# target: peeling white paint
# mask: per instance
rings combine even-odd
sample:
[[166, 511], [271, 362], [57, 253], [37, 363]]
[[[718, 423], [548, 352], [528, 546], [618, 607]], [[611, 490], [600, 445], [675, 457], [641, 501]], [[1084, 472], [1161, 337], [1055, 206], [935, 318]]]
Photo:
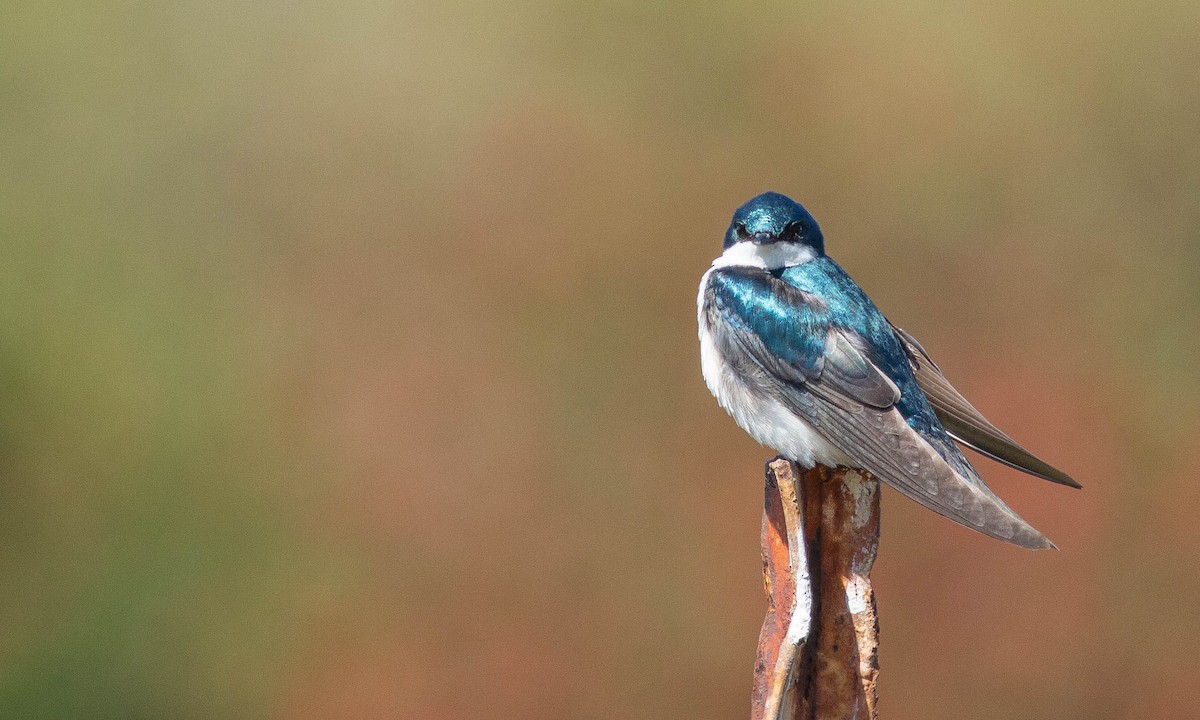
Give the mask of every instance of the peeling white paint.
[[851, 469], [846, 471], [844, 475], [844, 484], [854, 502], [854, 512], [850, 520], [853, 530], [859, 530], [867, 525], [871, 518], [871, 512], [875, 496], [878, 491], [878, 481], [869, 480], [856, 470]]
[[846, 586], [846, 593], [847, 605], [850, 612], [854, 614], [858, 614], [864, 612], [868, 609], [871, 590], [870, 580], [858, 574], [853, 574], [849, 579]]
[[794, 589], [795, 606], [785, 637], [785, 642], [793, 646], [798, 645], [807, 638], [811, 630], [814, 601], [803, 524], [803, 513], [800, 513], [801, 522], [797, 524], [793, 534], [789, 541], [789, 551], [795, 553]]

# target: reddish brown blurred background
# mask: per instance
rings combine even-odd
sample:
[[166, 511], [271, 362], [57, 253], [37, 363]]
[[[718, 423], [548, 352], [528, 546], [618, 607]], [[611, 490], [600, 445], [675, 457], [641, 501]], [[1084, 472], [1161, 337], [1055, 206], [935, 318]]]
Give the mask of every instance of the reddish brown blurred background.
[[699, 379], [694, 290], [736, 205], [769, 188], [800, 198], [822, 222], [830, 250], [896, 322], [919, 336], [959, 387], [1004, 429], [1086, 485], [1076, 493], [979, 461], [993, 487], [1063, 550], [1031, 554], [973, 535], [887, 491], [876, 584], [883, 627], [881, 706], [885, 718], [1200, 718], [1197, 437], [1200, 186], [1200, 5], [1185, 2], [944, 4], [663, 3], [214, 3], [21, 4], [0, 29], [0, 577], [0, 716], [18, 718], [742, 718], [763, 604], [757, 541], [765, 450], [751, 443], [715, 405]]

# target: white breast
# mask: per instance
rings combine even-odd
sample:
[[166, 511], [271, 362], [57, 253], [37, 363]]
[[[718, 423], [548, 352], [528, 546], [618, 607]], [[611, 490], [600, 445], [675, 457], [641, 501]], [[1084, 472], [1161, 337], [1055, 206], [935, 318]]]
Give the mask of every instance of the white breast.
[[792, 413], [768, 391], [740, 377], [718, 348], [708, 325], [704, 304], [706, 287], [711, 273], [719, 266], [715, 265], [702, 277], [698, 299], [698, 317], [702, 372], [707, 386], [718, 402], [752, 438], [806, 468], [819, 464], [834, 467], [839, 465], [854, 466], [853, 462], [840, 450], [829, 442], [805, 420]]

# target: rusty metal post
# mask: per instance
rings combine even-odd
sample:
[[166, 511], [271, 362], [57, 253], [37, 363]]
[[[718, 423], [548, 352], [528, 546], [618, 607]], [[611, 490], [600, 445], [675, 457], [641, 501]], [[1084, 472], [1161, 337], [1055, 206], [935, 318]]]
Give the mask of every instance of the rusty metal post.
[[877, 551], [879, 532], [879, 487], [877, 481], [857, 470], [817, 468], [801, 473], [795, 465], [781, 458], [767, 464], [762, 537], [764, 579], [769, 607], [760, 634], [752, 702], [752, 720], [877, 720], [876, 697], [878, 626], [869, 574]]

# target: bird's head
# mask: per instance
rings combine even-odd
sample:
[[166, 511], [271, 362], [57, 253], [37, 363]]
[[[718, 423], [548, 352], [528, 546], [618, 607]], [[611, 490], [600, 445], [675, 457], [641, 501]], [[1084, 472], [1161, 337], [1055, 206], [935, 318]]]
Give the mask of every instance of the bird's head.
[[753, 198], [736, 210], [724, 240], [724, 248], [727, 250], [739, 243], [749, 243], [759, 246], [786, 243], [811, 248], [816, 256], [824, 255], [823, 236], [817, 222], [803, 206], [786, 196], [775, 192], [767, 192]]

